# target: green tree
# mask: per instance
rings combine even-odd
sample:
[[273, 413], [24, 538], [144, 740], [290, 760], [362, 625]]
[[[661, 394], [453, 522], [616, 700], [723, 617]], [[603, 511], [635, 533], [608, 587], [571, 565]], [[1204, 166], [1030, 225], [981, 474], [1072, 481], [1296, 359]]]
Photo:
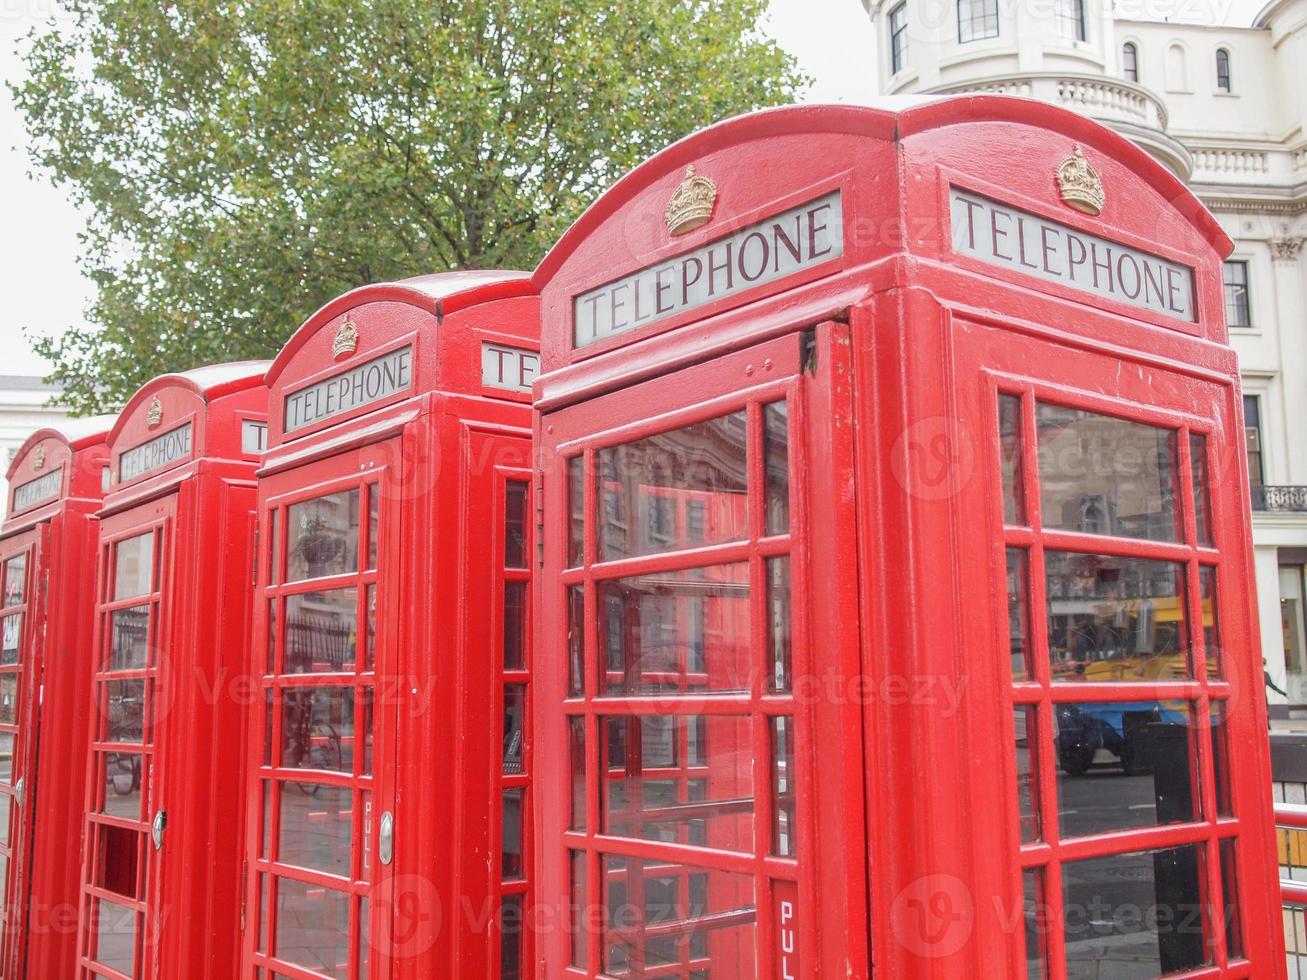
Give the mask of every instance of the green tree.
[[233, 358], [271, 356], [305, 317], [332, 296], [359, 284], [454, 268], [530, 266], [608, 183], [653, 152], [709, 122], [758, 107], [787, 102], [804, 82], [788, 55], [758, 31], [766, 0], [64, 0], [62, 17], [23, 42], [27, 79], [11, 88], [28, 126], [34, 163], [91, 213], [81, 261], [98, 288], [86, 327], [41, 343], [75, 410], [85, 413], [119, 405], [144, 381], [159, 373]]

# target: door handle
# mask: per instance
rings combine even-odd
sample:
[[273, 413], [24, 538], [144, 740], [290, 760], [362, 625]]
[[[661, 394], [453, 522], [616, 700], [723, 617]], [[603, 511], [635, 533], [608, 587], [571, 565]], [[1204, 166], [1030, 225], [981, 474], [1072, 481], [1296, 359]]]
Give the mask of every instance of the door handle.
[[393, 859], [394, 817], [389, 810], [382, 815], [380, 823], [378, 856], [382, 865], [389, 866]]
[[151, 826], [151, 836], [154, 848], [157, 852], [162, 848], [164, 834], [167, 822], [167, 816], [166, 811], [158, 810], [154, 816]]
[[14, 794], [16, 802], [19, 806], [24, 805], [25, 795], [25, 777], [20, 777], [14, 788]]

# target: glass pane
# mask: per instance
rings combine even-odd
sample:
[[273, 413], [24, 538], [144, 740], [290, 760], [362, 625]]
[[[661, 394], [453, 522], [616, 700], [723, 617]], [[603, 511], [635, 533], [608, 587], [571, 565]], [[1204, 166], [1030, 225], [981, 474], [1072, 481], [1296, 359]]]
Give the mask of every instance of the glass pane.
[[1061, 836], [1065, 838], [1125, 829], [1192, 821], [1199, 818], [1199, 798], [1196, 761], [1197, 745], [1193, 732], [1191, 704], [1180, 701], [1073, 703], [1055, 705], [1054, 732], [1058, 765], [1057, 786]]
[[298, 687], [284, 689], [282, 696], [282, 738], [281, 767], [311, 769], [352, 773], [355, 738], [355, 716], [354, 687]]
[[1021, 400], [1019, 396], [1007, 394], [999, 394], [999, 427], [1004, 516], [1005, 524], [1016, 525], [1025, 523], [1022, 478], [1022, 437]]
[[13, 725], [18, 724], [18, 675], [14, 673], [0, 674], [0, 724]]
[[601, 743], [600, 771], [605, 788], [602, 803], [604, 833], [647, 840], [704, 845], [718, 849], [751, 851], [753, 847], [753, 765], [752, 726], [749, 716], [688, 715], [600, 716]]
[[1200, 860], [1197, 846], [1189, 845], [1165, 850], [1143, 851], [1064, 864], [1063, 885], [1066, 913], [1064, 921], [1068, 978], [1145, 978], [1204, 966], [1208, 961], [1203, 932]]
[[772, 783], [774, 824], [773, 829], [772, 852], [778, 856], [797, 857], [797, 824], [795, 744], [794, 719], [786, 716], [777, 716], [770, 720], [772, 755]]
[[137, 926], [137, 915], [135, 911], [104, 900], [96, 900], [96, 921], [94, 925], [95, 961], [128, 977], [135, 977], [135, 957]]
[[1236, 842], [1233, 838], [1220, 841], [1221, 876], [1224, 905], [1224, 920], [1227, 950], [1231, 959], [1242, 957], [1244, 954], [1242, 925], [1240, 920], [1238, 888], [1236, 866]]
[[523, 826], [523, 812], [524, 790], [518, 788], [505, 790], [503, 794], [502, 807], [501, 877], [504, 881], [520, 880], [524, 877]]
[[364, 672], [376, 670], [377, 652], [376, 646], [377, 630], [377, 587], [371, 584], [366, 587], [365, 594], [367, 622], [366, 627], [366, 639], [363, 668]]
[[154, 532], [150, 531], [143, 534], [119, 541], [115, 547], [115, 584], [114, 599], [118, 600], [151, 594], [152, 588], [152, 576], [154, 565]]
[[584, 590], [582, 586], [570, 586], [567, 591], [568, 605], [568, 695], [572, 697], [581, 696], [584, 692], [584, 637], [585, 633]]
[[1047, 973], [1046, 951], [1048, 928], [1047, 905], [1043, 895], [1044, 877], [1042, 869], [1030, 869], [1023, 872], [1023, 887], [1026, 963], [1027, 969], [1026, 980], [1045, 980]]
[[374, 696], [372, 688], [366, 687], [361, 690], [362, 706], [362, 722], [359, 733], [363, 741], [362, 765], [360, 771], [362, 775], [371, 775], [373, 771], [373, 749], [375, 736], [374, 729]]
[[4, 604], [5, 608], [23, 604], [25, 599], [26, 581], [27, 552], [24, 552], [7, 560], [4, 566]]
[[505, 567], [519, 569], [527, 567], [526, 543], [526, 532], [528, 483], [512, 481], [506, 484], [505, 515]]
[[571, 776], [571, 806], [570, 829], [584, 832], [586, 828], [586, 787], [585, 718], [581, 716], [570, 716], [568, 720], [569, 736], [569, 769]]
[[1006, 551], [1010, 650], [1010, 666], [1013, 682], [1030, 680], [1033, 676], [1032, 651], [1029, 641], [1029, 616], [1028, 612], [1029, 586], [1028, 553], [1023, 549], [1009, 547]]
[[793, 678], [792, 661], [792, 638], [790, 560], [787, 555], [766, 560], [767, 587], [768, 631], [767, 635], [769, 660], [771, 666], [770, 689], [775, 693], [791, 691]]
[[141, 605], [111, 612], [111, 643], [109, 671], [143, 669], [149, 665], [149, 627], [150, 605]]
[[503, 755], [503, 774], [514, 775], [523, 773], [523, 740], [526, 698], [526, 686], [519, 684], [510, 684], [504, 686]]
[[357, 652], [357, 588], [342, 589], [289, 596], [286, 600], [286, 624], [284, 642], [284, 674], [354, 671]]
[[1209, 491], [1207, 460], [1206, 456], [1207, 438], [1202, 434], [1190, 433], [1190, 450], [1193, 498], [1198, 544], [1203, 545], [1211, 545]]
[[379, 484], [374, 483], [368, 486], [369, 513], [368, 526], [368, 557], [367, 568], [374, 571], [378, 566], [379, 536]]
[[276, 647], [278, 634], [277, 610], [278, 602], [276, 598], [268, 599], [267, 608], [267, 649], [266, 670], [269, 675], [277, 673]]
[[587, 856], [585, 852], [569, 851], [571, 891], [571, 920], [570, 924], [571, 946], [571, 963], [584, 968], [588, 962], [588, 951], [587, 944], [593, 916], [588, 905], [588, 895]]
[[1199, 572], [1200, 592], [1202, 608], [1204, 644], [1207, 662], [1207, 673], [1210, 678], [1222, 677], [1224, 674], [1218, 615], [1216, 580], [1217, 574], [1215, 567], [1202, 566]]
[[370, 976], [368, 965], [370, 949], [374, 941], [369, 932], [369, 900], [365, 897], [359, 900], [358, 929], [357, 945], [359, 952], [359, 963], [357, 980], [366, 980]]
[[352, 792], [347, 788], [311, 783], [283, 782], [279, 800], [280, 828], [278, 842], [278, 860], [282, 863], [346, 877], [351, 873]]
[[569, 536], [568, 563], [569, 567], [578, 567], [583, 563], [584, 545], [584, 456], [576, 456], [567, 460], [567, 484], [569, 523]]
[[1229, 752], [1228, 730], [1226, 726], [1226, 706], [1224, 701], [1211, 701], [1210, 735], [1213, 764], [1213, 773], [1217, 812], [1220, 817], [1234, 817], [1232, 804], [1230, 782], [1232, 767]]
[[[10, 832], [10, 816], [13, 805], [13, 798], [8, 792], [0, 792], [0, 844], [7, 847], [11, 845]], [[7, 880], [0, 876], [0, 887], [5, 887], [2, 883]]]
[[0, 644], [0, 666], [11, 666], [18, 665], [21, 633], [22, 613], [11, 615], [3, 618], [2, 637], [2, 644]]
[[91, 824], [90, 829], [95, 836], [97, 861], [93, 875], [93, 885], [130, 899], [136, 899], [140, 897], [141, 881], [140, 873], [143, 843], [143, 834], [137, 829], [97, 824]]
[[260, 783], [261, 809], [261, 826], [259, 846], [259, 853], [262, 858], [267, 859], [271, 857], [270, 849], [271, 845], [271, 822], [273, 791], [273, 782], [263, 779]]
[[1053, 681], [1102, 681], [1150, 683], [1190, 678], [1183, 592], [1183, 566], [1178, 563], [1158, 560], [1046, 551], [1049, 646]]
[[288, 508], [287, 544], [287, 582], [331, 575], [356, 573], [358, 568], [360, 490], [355, 489], [332, 494], [295, 504]]
[[279, 572], [277, 558], [278, 553], [277, 542], [277, 534], [279, 511], [274, 509], [267, 512], [267, 526], [266, 559], [268, 564], [267, 575], [269, 584], [277, 585]]
[[1018, 705], [1014, 711], [1017, 783], [1020, 823], [1020, 838], [1023, 844], [1041, 839], [1041, 822], [1038, 806], [1037, 779], [1038, 775], [1036, 747], [1031, 741], [1031, 735], [1038, 739], [1037, 708]]
[[522, 670], [525, 666], [526, 619], [528, 583], [524, 582], [505, 581], [504, 586], [504, 633], [503, 664], [505, 670]]
[[13, 785], [13, 758], [16, 736], [12, 733], [0, 732], [0, 782], [4, 785]]
[[257, 950], [264, 952], [268, 951], [267, 943], [268, 927], [270, 919], [269, 890], [270, 877], [266, 875], [259, 875], [259, 897]]
[[1175, 432], [1095, 413], [1042, 403], [1037, 406], [1042, 520], [1045, 528], [1153, 540], [1177, 541], [1173, 494]]
[[703, 976], [718, 980], [743, 980], [757, 976], [755, 894], [752, 876], [678, 863], [603, 855], [601, 860], [604, 972], [621, 976], [651, 968], [688, 964], [687, 976]]
[[788, 433], [788, 406], [785, 401], [766, 404], [763, 409], [764, 433], [764, 455], [766, 478], [766, 530], [768, 534], [779, 534], [788, 532], [790, 524]]
[[[741, 411], [720, 418], [698, 423], [596, 453], [601, 490], [600, 555], [606, 560], [742, 539], [747, 535], [746, 413]], [[702, 528], [691, 530], [687, 507], [692, 501], [704, 506]]]
[[503, 898], [499, 915], [501, 939], [499, 980], [519, 980], [522, 976], [522, 938], [524, 929], [523, 900], [522, 895], [510, 895]]
[[107, 707], [107, 723], [105, 731], [106, 740], [110, 742], [139, 743], [143, 742], [145, 686], [145, 680], [110, 681], [104, 685]]
[[101, 776], [104, 787], [104, 797], [100, 812], [112, 816], [135, 820], [142, 820], [142, 784], [143, 756], [133, 753], [106, 753], [101, 756]]
[[604, 687], [608, 694], [749, 691], [751, 678], [748, 563], [734, 564], [630, 577], [600, 583], [598, 592], [606, 673]]
[[276, 920], [275, 953], [280, 959], [333, 978], [348, 977], [349, 899], [348, 895], [318, 886], [283, 878], [276, 881]]

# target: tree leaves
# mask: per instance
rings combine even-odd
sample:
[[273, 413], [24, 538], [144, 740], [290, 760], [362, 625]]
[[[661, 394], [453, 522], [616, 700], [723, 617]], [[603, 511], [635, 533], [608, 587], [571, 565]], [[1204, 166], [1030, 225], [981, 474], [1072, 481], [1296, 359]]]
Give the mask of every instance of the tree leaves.
[[81, 261], [99, 288], [84, 328], [40, 344], [75, 411], [88, 413], [119, 405], [154, 374], [223, 360], [273, 355], [298, 324], [328, 299], [359, 284], [454, 268], [531, 268], [587, 204], [621, 174], [663, 146], [722, 117], [790, 100], [803, 80], [789, 57], [757, 30], [764, 0], [184, 0], [65, 0], [66, 16], [24, 42], [28, 79], [12, 89], [28, 125], [36, 165], [93, 212]]

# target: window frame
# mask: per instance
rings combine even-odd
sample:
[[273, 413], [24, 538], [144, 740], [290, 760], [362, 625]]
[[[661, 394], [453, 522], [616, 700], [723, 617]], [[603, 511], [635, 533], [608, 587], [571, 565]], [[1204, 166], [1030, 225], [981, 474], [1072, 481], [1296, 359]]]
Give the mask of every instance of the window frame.
[[889, 11], [887, 18], [889, 29], [889, 44], [891, 64], [891, 75], [895, 75], [902, 71], [907, 65], [908, 44], [907, 31], [907, 0], [902, 0]]
[[[1237, 329], [1253, 329], [1250, 280], [1251, 280], [1251, 262], [1245, 258], [1232, 258], [1222, 261], [1222, 281], [1227, 327]], [[1242, 297], [1231, 300], [1231, 288], [1242, 288]], [[1231, 281], [1230, 273], [1235, 270], [1239, 270], [1242, 281]]]
[[1087, 22], [1085, 6], [1085, 0], [1056, 0], [1053, 10], [1055, 32], [1061, 40], [1075, 42], [1087, 42]]
[[958, 44], [964, 44], [999, 37], [1001, 32], [998, 0], [956, 0], [956, 8], [958, 31]]
[[1122, 77], [1126, 80], [1135, 83], [1139, 82], [1138, 46], [1134, 41], [1125, 41], [1122, 46]]
[[1215, 54], [1216, 86], [1218, 92], [1233, 94], [1232, 83], [1232, 57], [1230, 51], [1227, 47], [1217, 47]]

